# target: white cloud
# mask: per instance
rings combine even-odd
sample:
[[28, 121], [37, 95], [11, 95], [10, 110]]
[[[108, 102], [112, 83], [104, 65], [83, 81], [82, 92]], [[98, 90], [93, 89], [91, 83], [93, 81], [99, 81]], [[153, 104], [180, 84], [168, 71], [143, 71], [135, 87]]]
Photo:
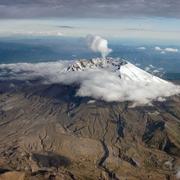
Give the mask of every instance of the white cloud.
[[164, 51], [169, 52], [178, 52], [179, 50], [175, 48], [165, 48]]
[[147, 66], [144, 68], [145, 71], [150, 73], [159, 77], [162, 77], [164, 74], [164, 69], [162, 68], [158, 68], [154, 66], [151, 64]]
[[164, 53], [168, 52], [175, 53], [180, 51], [176, 48], [161, 48], [158, 46], [157, 45], [154, 49], [157, 51], [160, 51], [161, 54], [166, 54]]
[[145, 66], [145, 71], [149, 72], [151, 69], [148, 65], [146, 68]]
[[[0, 73], [0, 79], [15, 79], [26, 80], [38, 78], [42, 78], [43, 79], [42, 83], [59, 83], [69, 85], [76, 83], [80, 85], [79, 89], [77, 91], [76, 95], [84, 97], [86, 96], [91, 97], [95, 99], [101, 99], [109, 102], [114, 101], [132, 101], [138, 104], [145, 104], [149, 103], [153, 100], [161, 99], [161, 97], [166, 97], [180, 93], [180, 87], [173, 84], [169, 82], [163, 80], [148, 73], [129, 63], [121, 66], [120, 69], [114, 69], [108, 64], [102, 65], [103, 67], [86, 68], [82, 71], [66, 71], [70, 64], [75, 62], [62, 61], [58, 61], [60, 62], [42, 63], [31, 64], [25, 63], [5, 65], [0, 65], [0, 70], [7, 71], [3, 76]], [[9, 76], [5, 76], [6, 73]]]
[[139, 63], [134, 64], [139, 67], [142, 65]]
[[11, 34], [16, 35], [22, 35], [37, 36], [62, 36], [63, 34], [59, 31], [50, 30], [46, 31], [13, 31], [13, 33]]
[[146, 50], [146, 47], [139, 47], [136, 49], [142, 50]]
[[152, 64], [148, 65], [152, 68], [155, 68]]
[[94, 52], [100, 52], [103, 58], [105, 58], [108, 54], [112, 52], [112, 49], [109, 49], [108, 46], [108, 42], [107, 40], [102, 38], [102, 37], [95, 35], [87, 35], [86, 39], [87, 41], [88, 47]]
[[154, 49], [157, 51], [162, 51], [162, 49], [158, 46], [157, 45]]

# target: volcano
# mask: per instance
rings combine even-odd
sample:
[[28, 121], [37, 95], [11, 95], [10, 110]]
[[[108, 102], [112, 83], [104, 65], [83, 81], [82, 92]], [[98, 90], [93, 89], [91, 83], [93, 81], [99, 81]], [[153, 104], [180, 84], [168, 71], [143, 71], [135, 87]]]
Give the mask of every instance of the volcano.
[[174, 179], [179, 172], [180, 164], [180, 107], [179, 86], [148, 73], [135, 66], [129, 62], [122, 59], [104, 58], [98, 58], [89, 60], [64, 61], [30, 64], [24, 63], [0, 65], [0, 178], [7, 178], [16, 179], [20, 178], [33, 179]]
[[90, 97], [94, 99], [101, 100], [108, 102], [119, 102], [130, 101], [136, 104], [146, 104], [150, 103], [155, 100], [162, 100], [167, 97], [180, 93], [180, 87], [155, 76], [145, 71], [122, 59], [104, 58], [96, 58], [89, 60], [64, 61], [41, 63], [32, 64], [28, 63], [23, 63], [0, 65], [0, 79], [4, 80], [8, 80], [31, 81], [38, 81], [39, 84], [50, 84], [75, 85], [80, 87], [76, 89], [76, 96], [85, 97]]

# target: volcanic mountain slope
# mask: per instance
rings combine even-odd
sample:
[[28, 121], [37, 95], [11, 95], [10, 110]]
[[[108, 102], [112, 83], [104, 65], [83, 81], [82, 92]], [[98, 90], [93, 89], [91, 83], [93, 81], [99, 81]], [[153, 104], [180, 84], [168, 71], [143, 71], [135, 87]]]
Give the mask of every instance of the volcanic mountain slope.
[[[60, 179], [166, 179], [175, 179], [180, 167], [180, 96], [176, 95], [167, 98], [166, 101], [154, 101], [152, 106], [147, 105], [139, 106], [132, 106], [132, 102], [128, 101], [120, 102], [99, 100], [92, 97], [87, 97], [77, 96], [77, 92], [81, 85], [76, 83], [66, 85], [61, 83], [50, 83], [42, 84], [42, 79], [32, 79], [28, 80], [8, 78], [1, 81], [0, 108], [0, 179]], [[74, 72], [71, 68], [77, 65], [74, 64], [61, 71]], [[120, 68], [116, 66], [115, 71]], [[80, 71], [85, 71], [82, 67]], [[102, 62], [98, 65], [102, 66]], [[122, 66], [126, 65], [123, 62]], [[166, 81], [160, 80], [164, 83]]]
[[132, 101], [137, 104], [144, 104], [151, 103], [151, 101], [157, 99], [162, 100], [163, 97], [168, 97], [180, 93], [180, 87], [168, 82], [161, 79], [146, 72], [126, 61], [119, 59], [108, 58], [106, 59], [96, 58], [98, 59], [84, 60], [79, 60], [74, 62], [68, 61], [63, 61], [44, 63], [40, 63], [32, 64], [24, 63], [10, 64], [0, 65], [0, 79], [5, 80], [21, 80], [27, 82], [30, 80], [39, 80], [39, 84], [59, 84], [70, 85], [74, 84], [79, 85], [79, 87], [76, 92], [76, 95], [82, 97], [91, 97], [95, 99], [99, 99], [104, 100], [110, 102], [116, 101], [121, 102], [128, 101]]

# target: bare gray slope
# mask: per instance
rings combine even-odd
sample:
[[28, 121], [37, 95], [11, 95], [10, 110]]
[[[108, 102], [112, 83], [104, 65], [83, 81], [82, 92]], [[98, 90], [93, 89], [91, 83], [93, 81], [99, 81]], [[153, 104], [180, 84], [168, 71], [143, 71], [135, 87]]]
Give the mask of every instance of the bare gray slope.
[[48, 85], [39, 85], [35, 83], [24, 87], [24, 83], [16, 82], [17, 88], [10, 86], [11, 82], [1, 82], [0, 107], [0, 167], [3, 171], [2, 175], [7, 171], [19, 171], [25, 173], [28, 179], [36, 178], [42, 178], [47, 179], [51, 176], [58, 178], [63, 175], [67, 179], [99, 179], [109, 179], [120, 179], [124, 178], [135, 179], [162, 179], [174, 177], [180, 165], [180, 143], [179, 139], [180, 125], [180, 97], [176, 96], [170, 98], [165, 102], [155, 102], [153, 106], [147, 106], [131, 108], [131, 102], [115, 103], [107, 103], [103, 101], [91, 101], [92, 99], [79, 97], [75, 96], [77, 86]]

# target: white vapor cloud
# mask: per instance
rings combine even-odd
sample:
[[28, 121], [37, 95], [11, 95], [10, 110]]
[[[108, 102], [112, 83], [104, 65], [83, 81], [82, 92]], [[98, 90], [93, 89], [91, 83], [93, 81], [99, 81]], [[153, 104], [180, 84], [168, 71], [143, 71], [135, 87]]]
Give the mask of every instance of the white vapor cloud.
[[154, 100], [159, 100], [165, 97], [171, 96], [180, 93], [180, 87], [152, 75], [129, 63], [123, 65], [118, 69], [114, 69], [111, 67], [114, 62], [111, 64], [102, 64], [101, 62], [101, 67], [96, 66], [92, 68], [89, 66], [81, 71], [67, 71], [68, 67], [77, 62], [71, 61], [60, 61], [56, 62], [42, 63], [31, 64], [25, 63], [0, 65], [0, 80], [8, 79], [25, 80], [29, 80], [39, 78], [43, 79], [42, 83], [49, 84], [58, 83], [67, 85], [76, 84], [80, 85], [80, 86], [76, 93], [77, 96], [86, 97], [91, 97], [95, 99], [100, 99], [109, 102], [116, 101], [120, 102], [127, 101], [131, 101], [137, 104], [147, 104]]
[[146, 47], [141, 46], [143, 47], [139, 47], [136, 49], [142, 50], [146, 50]]
[[179, 50], [175, 48], [165, 48], [164, 51], [169, 52], [178, 52]]
[[58, 31], [54, 31], [50, 30], [52, 31], [13, 31], [13, 33], [11, 34], [16, 35], [22, 35], [37, 36], [60, 36], [64, 35], [60, 32]]
[[151, 65], [146, 66], [144, 69], [145, 71], [159, 77], [162, 77], [164, 74], [165, 73], [163, 68], [159, 68], [155, 67], [154, 66], [150, 64]]
[[157, 51], [162, 51], [162, 49], [158, 46], [156, 46], [155, 49]]
[[103, 58], [105, 58], [108, 54], [112, 52], [112, 49], [108, 48], [108, 41], [97, 35], [87, 35], [86, 38], [88, 47], [94, 52], [100, 52]]
[[156, 46], [154, 49], [157, 51], [159, 51], [163, 54], [167, 53], [165, 52], [176, 53], [180, 51], [176, 48], [163, 48], [165, 49], [158, 47], [160, 46]]

